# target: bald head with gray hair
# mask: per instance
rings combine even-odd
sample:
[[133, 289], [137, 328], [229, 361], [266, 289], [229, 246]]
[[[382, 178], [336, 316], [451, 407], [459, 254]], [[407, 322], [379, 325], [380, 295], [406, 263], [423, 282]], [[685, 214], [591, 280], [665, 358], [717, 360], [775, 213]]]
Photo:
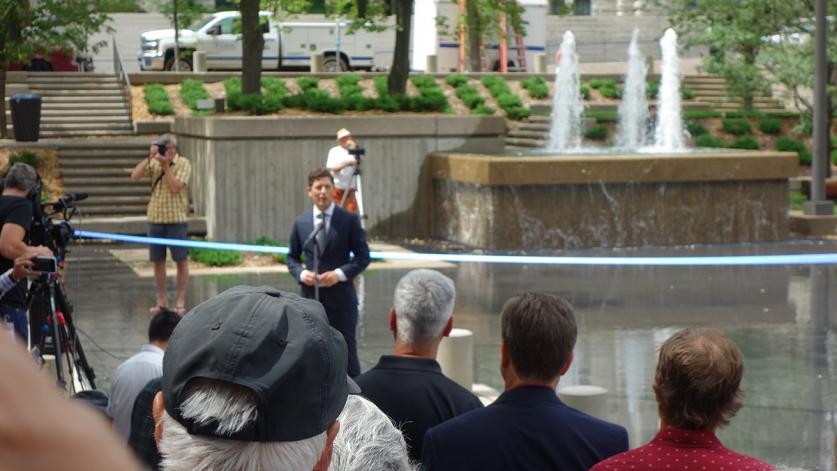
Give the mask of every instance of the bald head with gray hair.
[[33, 167], [27, 164], [20, 162], [13, 164], [6, 174], [5, 179], [5, 188], [9, 188], [27, 192], [31, 191], [37, 184], [37, 173]]
[[164, 144], [165, 145], [171, 143], [176, 149], [177, 145], [177, 139], [175, 135], [170, 133], [165, 133], [167, 134], [163, 134], [158, 138], [157, 142], [160, 144]]
[[453, 281], [444, 275], [434, 270], [418, 269], [408, 273], [399, 281], [395, 289], [393, 307], [395, 313], [398, 339], [403, 342], [410, 345], [426, 345], [437, 341], [452, 315], [455, 298], [455, 289]]

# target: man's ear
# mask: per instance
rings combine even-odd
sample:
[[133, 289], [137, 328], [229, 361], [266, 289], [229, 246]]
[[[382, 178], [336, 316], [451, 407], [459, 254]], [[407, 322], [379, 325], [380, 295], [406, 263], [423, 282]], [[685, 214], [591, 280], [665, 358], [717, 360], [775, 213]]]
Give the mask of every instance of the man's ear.
[[450, 334], [452, 330], [453, 326], [453, 317], [451, 314], [451, 316], [447, 322], [442, 332], [442, 336], [447, 338]]
[[329, 427], [326, 432], [326, 443], [321, 456], [319, 460], [312, 470], [313, 471], [327, 471], [329, 467], [332, 458], [333, 446], [334, 441], [340, 429], [340, 424], [338, 420], [335, 420]]
[[154, 434], [156, 443], [159, 446], [163, 431], [162, 413], [165, 409], [164, 404], [164, 400], [162, 391], [158, 391], [154, 398], [152, 405], [152, 413], [155, 423]]
[[561, 376], [565, 375], [568, 370], [570, 367], [574, 358], [574, 356], [573, 352], [570, 352], [570, 355], [566, 363], [562, 369], [561, 370], [560, 374]]
[[390, 329], [393, 334], [397, 334], [397, 324], [396, 313], [394, 307], [391, 307], [389, 315], [390, 315], [389, 319]]

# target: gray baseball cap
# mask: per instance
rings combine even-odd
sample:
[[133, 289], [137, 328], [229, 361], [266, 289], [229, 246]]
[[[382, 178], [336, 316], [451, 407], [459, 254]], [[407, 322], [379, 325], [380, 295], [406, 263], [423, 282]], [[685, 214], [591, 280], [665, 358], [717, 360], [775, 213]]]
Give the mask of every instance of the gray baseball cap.
[[[244, 441], [294, 441], [312, 437], [325, 431], [343, 409], [348, 394], [360, 393], [359, 387], [346, 375], [348, 357], [346, 344], [341, 334], [330, 326], [323, 307], [319, 302], [269, 287], [238, 286], [227, 290], [192, 309], [179, 323], [172, 335], [164, 357], [162, 387], [166, 411], [192, 434]], [[233, 435], [216, 434], [217, 422], [201, 423], [181, 416], [180, 407], [187, 385], [194, 379], [219, 380], [244, 387], [254, 392], [258, 400], [256, 422]]]

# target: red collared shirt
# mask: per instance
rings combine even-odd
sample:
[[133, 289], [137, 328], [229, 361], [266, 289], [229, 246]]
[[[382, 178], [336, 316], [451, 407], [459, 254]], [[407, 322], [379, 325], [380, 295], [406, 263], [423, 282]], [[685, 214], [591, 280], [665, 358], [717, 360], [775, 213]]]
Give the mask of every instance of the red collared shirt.
[[590, 471], [624, 470], [701, 471], [758, 471], [774, 469], [772, 465], [754, 458], [732, 451], [723, 445], [713, 432], [664, 428], [646, 445], [611, 457], [595, 465]]

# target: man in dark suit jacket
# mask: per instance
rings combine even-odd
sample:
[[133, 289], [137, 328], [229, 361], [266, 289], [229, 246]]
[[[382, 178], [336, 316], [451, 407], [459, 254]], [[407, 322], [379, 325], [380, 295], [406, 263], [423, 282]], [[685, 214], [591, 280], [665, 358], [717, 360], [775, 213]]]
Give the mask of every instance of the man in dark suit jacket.
[[[319, 290], [319, 300], [326, 310], [330, 324], [342, 334], [348, 346], [349, 359], [347, 372], [352, 378], [360, 374], [355, 335], [358, 312], [358, 303], [353, 281], [369, 264], [369, 249], [358, 216], [343, 209], [334, 204], [334, 186], [332, 174], [327, 169], [316, 169], [309, 174], [307, 192], [314, 205], [313, 210], [306, 211], [295, 220], [290, 237], [290, 245], [287, 263], [291, 274], [300, 284], [302, 297], [315, 298], [315, 291]], [[323, 225], [322, 232], [304, 247], [305, 242], [314, 231], [316, 226]], [[320, 248], [319, 267], [314, 268], [314, 248], [316, 244]], [[304, 266], [301, 258], [304, 254]]]
[[504, 305], [501, 320], [501, 372], [505, 382], [505, 391], [491, 406], [463, 414], [428, 430], [424, 438], [422, 462], [428, 471], [455, 470], [538, 470], [585, 471], [597, 462], [628, 449], [628, 435], [623, 427], [595, 418], [565, 405], [559, 400], [555, 392], [559, 379], [570, 367], [577, 330], [571, 306], [560, 297], [539, 293], [523, 293], [512, 298]]

